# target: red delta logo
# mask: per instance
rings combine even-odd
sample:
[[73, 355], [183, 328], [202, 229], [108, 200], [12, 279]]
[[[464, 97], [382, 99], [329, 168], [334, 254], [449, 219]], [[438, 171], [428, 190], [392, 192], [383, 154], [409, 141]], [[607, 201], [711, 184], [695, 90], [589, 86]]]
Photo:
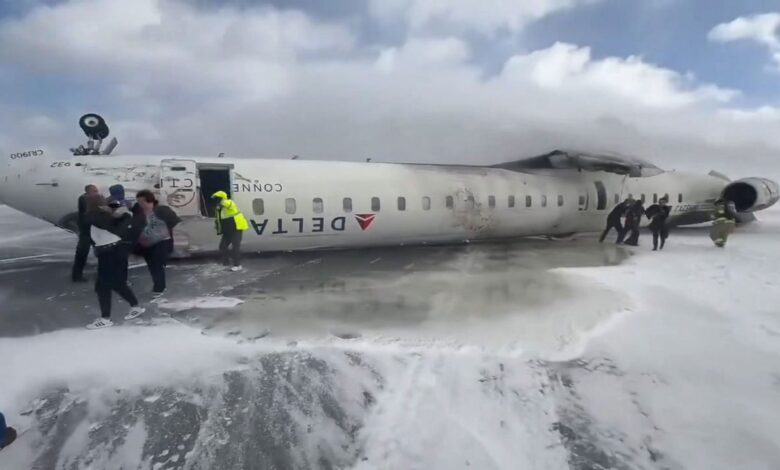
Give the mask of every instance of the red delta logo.
[[355, 217], [358, 223], [363, 231], [367, 230], [371, 226], [375, 219], [376, 215], [374, 214], [356, 214]]

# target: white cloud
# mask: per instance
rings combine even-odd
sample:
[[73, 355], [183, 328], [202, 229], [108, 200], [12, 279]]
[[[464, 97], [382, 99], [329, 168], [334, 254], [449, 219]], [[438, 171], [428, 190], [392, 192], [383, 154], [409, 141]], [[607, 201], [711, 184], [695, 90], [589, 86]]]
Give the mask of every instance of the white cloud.
[[412, 35], [401, 45], [360, 45], [354, 40], [361, 25], [317, 21], [303, 13], [269, 8], [203, 10], [172, 0], [140, 0], [129, 14], [117, 0], [72, 0], [55, 6], [34, 8], [28, 15], [0, 24], [0, 69], [30, 76], [54, 76], [82, 84], [88, 102], [64, 109], [27, 108], [0, 102], [0, 144], [5, 148], [39, 146], [64, 152], [82, 139], [75, 120], [85, 111], [103, 112], [120, 143], [118, 152], [165, 153], [207, 155], [222, 152], [238, 156], [315, 158], [494, 163], [560, 147], [577, 147], [635, 153], [665, 163], [720, 167], [734, 153], [761, 160], [780, 151], [778, 123], [768, 120], [748, 122], [722, 110], [735, 92], [697, 81], [694, 77], [631, 57], [594, 58], [589, 48], [563, 43], [509, 57], [499, 76], [487, 77], [473, 62], [469, 43], [459, 36]]
[[469, 57], [470, 52], [468, 44], [459, 39], [450, 37], [448, 38], [412, 38], [401, 47], [394, 47], [383, 49], [376, 61], [377, 69], [386, 72], [391, 72], [401, 64], [422, 69], [432, 67], [463, 64]]
[[736, 121], [745, 122], [764, 122], [780, 124], [780, 107], [766, 105], [753, 109], [728, 109], [722, 110], [721, 114]]
[[162, 96], [184, 93], [240, 95], [247, 99], [267, 98], [286, 91], [289, 80], [286, 64], [293, 63], [300, 53], [350, 50], [353, 44], [351, 33], [342, 26], [316, 24], [301, 12], [266, 9], [244, 12], [231, 9], [223, 9], [207, 13], [181, 2], [157, 0], [134, 0], [132, 9], [122, 0], [74, 0], [52, 7], [37, 7], [21, 20], [8, 19], [0, 23], [0, 61], [45, 72], [103, 78], [107, 81], [118, 81], [126, 98], [133, 98], [155, 92]]
[[371, 9], [377, 18], [401, 19], [408, 23], [414, 32], [431, 27], [441, 26], [455, 28], [461, 30], [471, 30], [490, 35], [501, 29], [518, 32], [531, 22], [555, 12], [588, 3], [592, 3], [599, 0], [481, 0], [477, 1], [469, 0], [371, 0]]
[[653, 108], [678, 108], [705, 101], [727, 102], [735, 96], [736, 91], [719, 88], [711, 85], [701, 86], [692, 86], [690, 80], [676, 72], [646, 63], [640, 57], [631, 56], [625, 59], [612, 57], [601, 60], [592, 60], [590, 48], [557, 42], [553, 47], [526, 55], [512, 57], [505, 66], [504, 75], [514, 79], [528, 79], [537, 86], [552, 90], [561, 89], [566, 91], [585, 94], [593, 92], [609, 96], [618, 96], [627, 101]]
[[709, 32], [708, 37], [710, 40], [718, 42], [729, 42], [743, 40], [750, 40], [761, 44], [769, 48], [772, 53], [773, 60], [780, 66], [780, 13], [768, 13], [736, 18], [731, 22], [719, 24]]

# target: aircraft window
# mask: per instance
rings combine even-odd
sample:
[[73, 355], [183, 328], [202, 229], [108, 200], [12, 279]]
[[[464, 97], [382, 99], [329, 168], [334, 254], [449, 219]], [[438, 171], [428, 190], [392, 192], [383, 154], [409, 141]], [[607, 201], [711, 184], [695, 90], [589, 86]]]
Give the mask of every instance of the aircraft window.
[[633, 199], [633, 194], [629, 193], [628, 196], [628, 198]]
[[405, 211], [406, 209], [406, 201], [405, 197], [398, 197], [397, 202], [399, 211]]
[[667, 200], [668, 202], [669, 200], [669, 194], [667, 193], [666, 192], [663, 196], [663, 198]]
[[644, 193], [642, 195], [641, 193], [640, 199], [642, 203], [645, 203], [646, 201], [646, 197]]
[[679, 193], [678, 196], [678, 202], [681, 203], [683, 202], [683, 197], [682, 193]]
[[586, 198], [584, 195], [580, 195], [578, 199], [579, 204], [580, 206], [584, 206], [586, 203]]
[[488, 197], [488, 204], [490, 208], [495, 208], [496, 204], [495, 196], [492, 196], [492, 195]]
[[376, 212], [380, 211], [380, 198], [376, 197], [372, 197], [371, 202], [371, 210]]
[[614, 196], [614, 202], [616, 205], [619, 204], [620, 200], [619, 198], [619, 194], [616, 193]]
[[348, 213], [353, 211], [352, 199], [351, 198], [343, 198], [343, 211]]
[[473, 196], [469, 195], [466, 199], [466, 209], [474, 209], [475, 205], [475, 200]]
[[526, 207], [531, 207], [532, 205], [532, 196], [528, 195], [527, 197], [526, 195], [525, 201]]
[[515, 206], [515, 196], [513, 195], [509, 196], [508, 197], [508, 207], [510, 208], [514, 208]]
[[254, 199], [253, 202], [253, 213], [256, 215], [263, 215], [264, 213], [264, 200], [262, 199]]
[[445, 203], [447, 208], [449, 209], [453, 209], [454, 205], [454, 201], [452, 196], [446, 196]]
[[430, 210], [431, 206], [431, 201], [430, 197], [426, 196], [422, 198], [422, 202], [423, 210], [427, 210], [426, 211]]
[[296, 200], [293, 198], [287, 198], [285, 201], [285, 207], [286, 213], [291, 214], [295, 214], [296, 210]]
[[546, 207], [547, 205], [547, 197], [546, 195], [542, 195], [541, 198], [541, 207]]
[[324, 208], [323, 200], [320, 198], [314, 198], [313, 201], [313, 211], [318, 214], [323, 212]]
[[653, 203], [657, 203], [658, 201], [658, 195], [659, 194], [655, 193], [653, 195]]
[[557, 199], [557, 203], [559, 207], [563, 206], [564, 204], [564, 199], [563, 195], [558, 195]]

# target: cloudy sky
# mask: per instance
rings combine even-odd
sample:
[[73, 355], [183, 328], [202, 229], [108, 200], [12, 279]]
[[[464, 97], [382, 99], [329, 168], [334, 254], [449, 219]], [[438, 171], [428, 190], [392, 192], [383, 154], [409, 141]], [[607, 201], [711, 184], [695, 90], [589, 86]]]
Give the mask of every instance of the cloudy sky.
[[3, 154], [35, 147], [64, 152], [83, 140], [76, 119], [87, 111], [105, 115], [123, 153], [217, 154], [286, 158], [296, 153], [304, 158], [492, 163], [514, 159], [562, 146], [633, 153], [673, 168], [707, 170], [711, 168], [747, 174], [766, 169], [780, 176], [780, 11], [778, 0], [713, 1], [709, 0], [225, 0], [4, 0], [0, 5], [0, 145]]

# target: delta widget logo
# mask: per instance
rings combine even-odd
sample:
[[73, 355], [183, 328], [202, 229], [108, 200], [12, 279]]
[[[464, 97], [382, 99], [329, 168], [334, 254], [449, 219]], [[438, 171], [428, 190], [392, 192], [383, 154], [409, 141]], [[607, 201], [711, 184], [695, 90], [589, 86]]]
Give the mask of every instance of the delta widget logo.
[[376, 216], [375, 214], [356, 214], [355, 217], [359, 225], [363, 231], [365, 231], [370, 228], [374, 221]]

